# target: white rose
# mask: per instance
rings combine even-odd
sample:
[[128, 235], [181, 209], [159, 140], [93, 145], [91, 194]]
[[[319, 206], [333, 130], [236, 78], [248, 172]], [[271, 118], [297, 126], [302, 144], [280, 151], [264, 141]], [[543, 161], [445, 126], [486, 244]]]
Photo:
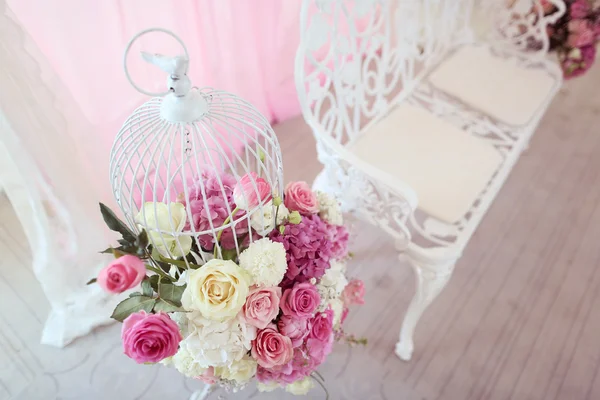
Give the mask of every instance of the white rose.
[[189, 352], [194, 355], [194, 360], [202, 367], [206, 368], [212, 366], [216, 367], [229, 365], [234, 362], [241, 360], [246, 353], [251, 349], [251, 343], [256, 337], [256, 328], [248, 325], [236, 318], [223, 322], [214, 321], [203, 318], [199, 312], [192, 312], [188, 314], [189, 324], [188, 328], [190, 333], [180, 344], [180, 347], [186, 347]]
[[183, 235], [176, 235], [184, 230], [186, 219], [186, 212], [185, 207], [182, 203], [173, 202], [168, 205], [161, 202], [146, 202], [135, 218], [135, 222], [147, 231], [149, 240], [153, 246], [162, 256], [170, 258], [177, 258], [187, 255], [190, 251], [192, 244], [192, 237]]
[[256, 374], [257, 366], [257, 362], [249, 356], [245, 355], [241, 360], [235, 361], [228, 366], [223, 367], [219, 367], [215, 370], [215, 374], [220, 376], [223, 379], [235, 381], [240, 384], [246, 383]]
[[314, 387], [314, 383], [310, 377], [305, 378], [297, 381], [291, 384], [288, 384], [285, 389], [288, 392], [295, 395], [305, 395]]
[[338, 298], [330, 300], [329, 305], [332, 309], [333, 313], [333, 326], [336, 330], [340, 328], [341, 319], [343, 314], [344, 307], [344, 303], [343, 302], [340, 298]]
[[[274, 230], [276, 225], [281, 225], [289, 214], [288, 209], [282, 204], [278, 207], [273, 206], [273, 202], [271, 201], [262, 207], [262, 209], [252, 215], [250, 219], [251, 226], [259, 235], [264, 236], [268, 235], [272, 231]], [[275, 213], [276, 217], [277, 221], [275, 221]]]
[[239, 264], [244, 269], [252, 276], [253, 282], [256, 285], [265, 287], [276, 286], [281, 282], [287, 269], [286, 253], [283, 244], [271, 241], [269, 238], [264, 238], [254, 242], [245, 250], [239, 256]]
[[343, 225], [343, 217], [338, 201], [332, 196], [324, 192], [317, 192], [317, 197], [319, 208], [319, 215], [322, 219], [331, 224], [336, 225]]
[[189, 351], [187, 346], [180, 346], [179, 350], [172, 358], [172, 363], [177, 370], [182, 374], [188, 377], [194, 378], [199, 376], [203, 374], [206, 370], [206, 368], [202, 367], [195, 359], [194, 357]]
[[257, 382], [256, 385], [257, 389], [261, 392], [270, 392], [275, 390], [281, 387], [277, 382], [271, 381], [271, 382], [264, 384], [266, 383]]

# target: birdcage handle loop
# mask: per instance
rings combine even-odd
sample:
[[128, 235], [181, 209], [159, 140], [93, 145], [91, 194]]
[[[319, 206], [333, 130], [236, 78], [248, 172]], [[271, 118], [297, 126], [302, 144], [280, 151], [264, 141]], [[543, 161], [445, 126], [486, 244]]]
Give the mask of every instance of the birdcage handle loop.
[[155, 32], [161, 32], [166, 34], [174, 38], [182, 47], [184, 51], [186, 57], [189, 61], [189, 57], [187, 49], [183, 41], [177, 35], [170, 31], [166, 29], [162, 28], [149, 28], [139, 32], [131, 38], [126, 47], [123, 58], [123, 66], [125, 73], [126, 77], [131, 85], [139, 92], [146, 95], [154, 97], [161, 97], [166, 95], [171, 91], [159, 92], [154, 93], [145, 90], [136, 84], [133, 80], [130, 74], [127, 64], [127, 59], [132, 46], [134, 42], [142, 36], [148, 33]]

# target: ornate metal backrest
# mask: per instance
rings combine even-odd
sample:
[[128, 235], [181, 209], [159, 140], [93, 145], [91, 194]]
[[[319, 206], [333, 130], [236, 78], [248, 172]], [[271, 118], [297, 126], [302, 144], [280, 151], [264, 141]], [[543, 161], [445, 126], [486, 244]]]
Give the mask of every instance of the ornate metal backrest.
[[301, 12], [301, 38], [296, 63], [297, 88], [305, 119], [311, 124], [318, 140], [325, 136], [342, 145], [353, 139], [365, 125], [386, 113], [391, 103], [410, 93], [424, 74], [452, 48], [462, 41], [470, 40], [472, 35], [469, 26], [472, 4], [470, 0], [304, 0]]
[[488, 34], [487, 40], [495, 47], [502, 50], [521, 53], [525, 52], [529, 58], [542, 58], [547, 55], [549, 47], [549, 40], [547, 32], [547, 26], [554, 23], [563, 16], [566, 11], [564, 0], [482, 0], [481, 5], [485, 14], [492, 16], [491, 29]]

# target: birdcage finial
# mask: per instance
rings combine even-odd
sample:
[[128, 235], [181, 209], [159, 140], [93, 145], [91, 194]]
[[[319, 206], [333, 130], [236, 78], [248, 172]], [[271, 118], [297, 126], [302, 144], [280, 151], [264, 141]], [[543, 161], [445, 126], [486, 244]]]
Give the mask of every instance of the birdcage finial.
[[[130, 83], [138, 92], [155, 97], [165, 97], [161, 107], [161, 117], [171, 122], [191, 122], [196, 120], [203, 116], [207, 110], [207, 99], [196, 90], [192, 90], [192, 84], [187, 74], [189, 66], [189, 58], [186, 46], [180, 38], [172, 32], [162, 28], [152, 28], [141, 31], [137, 34], [129, 41], [124, 54], [124, 68], [126, 76]], [[142, 58], [146, 61], [158, 67], [168, 74], [167, 83], [168, 91], [155, 93], [146, 91], [135, 83], [131, 77], [127, 64], [127, 58], [133, 43], [143, 35], [152, 32], [161, 32], [169, 35], [176, 39], [183, 48], [185, 54], [173, 57], [163, 55], [155, 53], [141, 52]]]

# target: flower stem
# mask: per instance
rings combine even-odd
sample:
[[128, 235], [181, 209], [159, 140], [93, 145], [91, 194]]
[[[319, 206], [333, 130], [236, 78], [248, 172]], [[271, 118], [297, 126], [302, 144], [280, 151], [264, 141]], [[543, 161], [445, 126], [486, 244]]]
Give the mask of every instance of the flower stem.
[[[214, 248], [214, 253], [213, 255], [215, 259], [217, 256], [217, 246], [221, 247], [220, 246], [220, 241], [224, 228], [217, 233], [217, 239]], [[226, 219], [223, 223], [222, 227], [228, 224], [235, 215], [239, 209], [237, 206]]]

